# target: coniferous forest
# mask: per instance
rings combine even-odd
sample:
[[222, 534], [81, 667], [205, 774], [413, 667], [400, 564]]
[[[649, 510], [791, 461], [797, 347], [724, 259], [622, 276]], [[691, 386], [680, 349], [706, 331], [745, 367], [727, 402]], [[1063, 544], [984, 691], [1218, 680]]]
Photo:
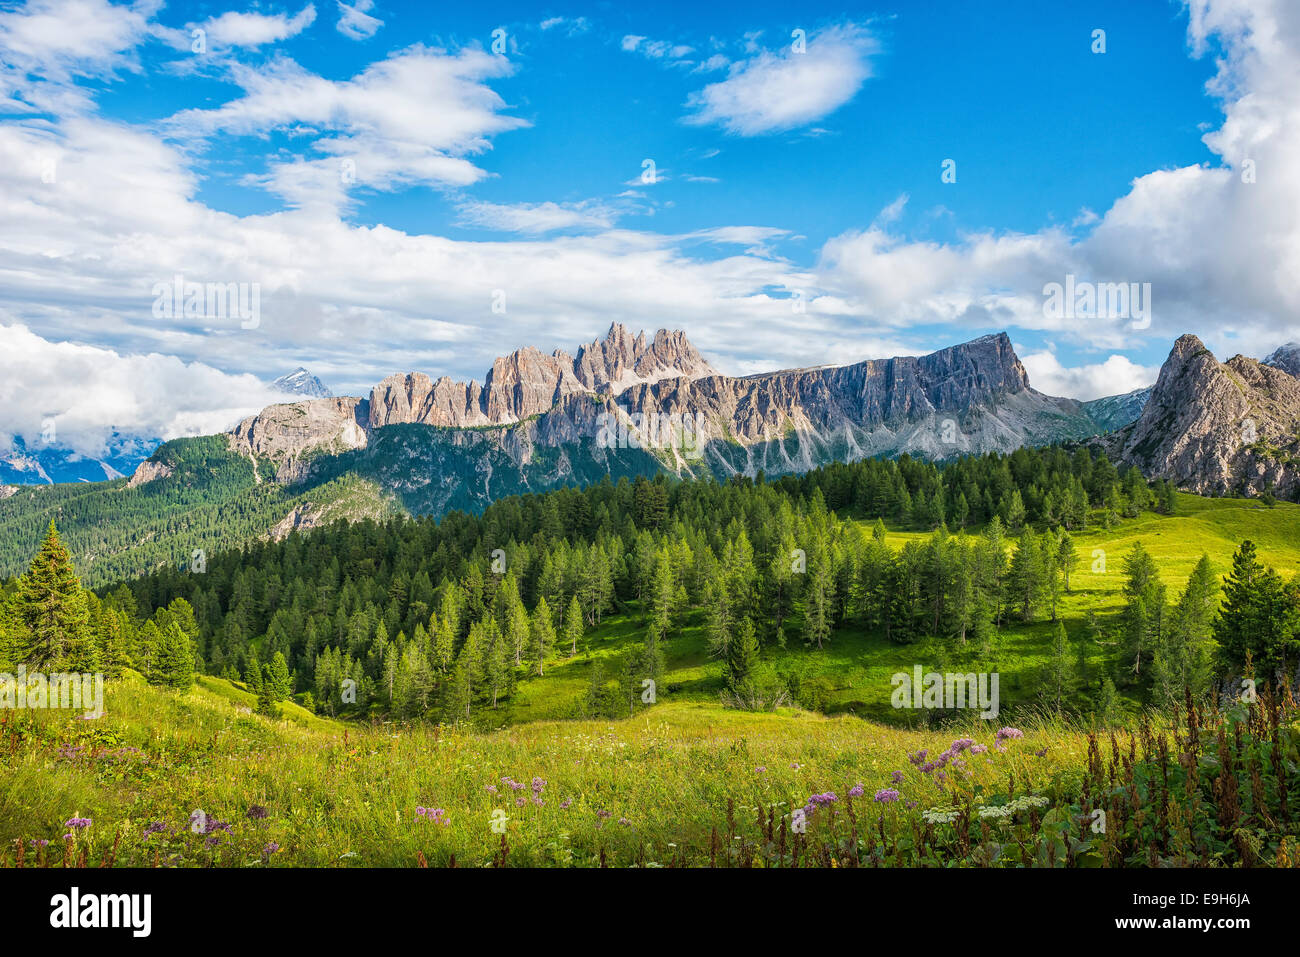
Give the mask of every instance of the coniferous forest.
[[[1123, 606], [1116, 614], [1087, 613], [1083, 634], [1068, 638], [1058, 609], [1094, 559], [1077, 548], [1073, 537], [1098, 524], [1111, 529], [1144, 513], [1171, 513], [1177, 499], [1168, 483], [1147, 483], [1135, 469], [1119, 471], [1095, 451], [1054, 447], [932, 464], [906, 458], [832, 465], [795, 478], [683, 482], [643, 478], [500, 500], [478, 515], [345, 523], [209, 556], [204, 571], [169, 567], [93, 592], [82, 589], [53, 525], [29, 572], [5, 585], [4, 659], [117, 675], [129, 667], [162, 684], [178, 685], [203, 672], [244, 684], [266, 712], [291, 698], [322, 714], [457, 721], [493, 715], [525, 679], [544, 678], [548, 665], [586, 650], [585, 636], [611, 614], [631, 616], [643, 634], [616, 662], [596, 665], [580, 713], [618, 713], [642, 681], [660, 677], [666, 650], [689, 620], [702, 628], [709, 656], [722, 663], [727, 703], [760, 711], [787, 700], [816, 707], [819, 699], [795, 674], [764, 666], [770, 652], [816, 655], [848, 627], [903, 645], [921, 642], [980, 658], [1008, 627], [1041, 621], [1054, 625], [1038, 697], [1052, 709], [1115, 718], [1118, 694], [1162, 706], [1180, 701], [1186, 689], [1202, 700], [1221, 682], [1244, 671], [1290, 676], [1299, 662], [1300, 586], [1259, 563], [1252, 542], [1242, 541], [1224, 582], [1204, 554], [1182, 590], [1169, 595], [1152, 557], [1138, 540], [1123, 556]], [[888, 528], [910, 532], [900, 548], [887, 543]]]

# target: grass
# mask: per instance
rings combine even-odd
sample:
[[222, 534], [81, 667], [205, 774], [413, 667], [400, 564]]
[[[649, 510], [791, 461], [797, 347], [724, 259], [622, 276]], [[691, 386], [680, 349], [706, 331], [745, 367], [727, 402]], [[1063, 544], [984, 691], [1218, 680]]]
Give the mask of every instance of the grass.
[[[1291, 805], [1300, 801], [1300, 734], [1291, 711], [1271, 733], [1254, 710], [1241, 745], [1216, 735], [1225, 718], [1207, 717], [1196, 738], [1178, 736], [1178, 721], [1155, 718], [1158, 748], [1137, 701], [1129, 700], [1126, 727], [1110, 752], [1109, 785], [1083, 722], [1036, 712], [1036, 674], [1046, 654], [1049, 624], [1008, 625], [991, 658], [1001, 675], [1004, 712], [992, 723], [968, 714], [938, 728], [888, 706], [889, 676], [915, 664], [965, 666], [972, 655], [925, 642], [900, 647], [851, 626], [839, 630], [825, 650], [765, 648], [767, 665], [804, 671], [805, 681], [821, 681], [826, 714], [790, 707], [763, 714], [722, 707], [722, 665], [707, 654], [702, 621], [695, 615], [668, 641], [657, 703], [618, 721], [578, 718], [595, 662], [609, 662], [643, 636], [644, 618], [632, 606], [588, 634], [578, 655], [549, 663], [544, 677], [524, 680], [486, 728], [337, 722], [286, 703], [279, 721], [256, 715], [248, 690], [219, 678], [203, 677], [184, 695], [148, 686], [136, 675], [109, 684], [104, 718], [86, 722], [58, 712], [0, 712], [0, 864], [29, 866], [88, 863], [146, 866], [411, 866], [752, 865], [883, 863], [968, 864], [1261, 864], [1300, 861], [1294, 812], [1287, 811], [1281, 781], [1291, 774]], [[1148, 516], [1074, 536], [1084, 562], [1060, 611], [1072, 634], [1088, 610], [1119, 611], [1123, 553], [1138, 539], [1153, 553], [1173, 597], [1203, 552], [1225, 573], [1241, 538], [1255, 540], [1262, 559], [1289, 575], [1300, 562], [1300, 507], [1255, 508], [1248, 502], [1180, 497], [1176, 516]], [[945, 781], [907, 757], [924, 749], [932, 758], [966, 735], [989, 750], [962, 754]], [[1114, 813], [1115, 833], [1097, 839], [1080, 825], [1095, 803]], [[829, 790], [838, 799], [811, 812], [808, 834], [795, 836], [793, 810]], [[979, 819], [980, 806], [1006, 805], [1013, 796], [1038, 801], [1003, 818]], [[995, 748], [994, 729], [1013, 722], [1025, 736]], [[955, 807], [956, 823], [923, 819], [925, 810]], [[1235, 782], [1227, 789], [1222, 755], [1234, 747]], [[871, 797], [886, 787], [900, 791], [898, 802], [876, 803]], [[1088, 571], [1094, 547], [1106, 551], [1105, 570]], [[199, 810], [211, 829], [196, 834], [190, 821]], [[417, 807], [441, 809], [443, 822], [416, 814]], [[84, 830], [64, 826], [73, 817], [93, 820]], [[890, 532], [895, 547], [919, 532]]]
[[[0, 850], [14, 863], [15, 841], [48, 840], [61, 849], [65, 819], [88, 816], [95, 824], [75, 838], [93, 863], [105, 856], [120, 833], [116, 864], [260, 864], [267, 844], [279, 844], [270, 864], [413, 866], [421, 853], [429, 863], [484, 864], [499, 853], [500, 836], [490, 829], [494, 810], [505, 812], [511, 864], [593, 863], [603, 851], [609, 859], [665, 862], [708, 855], [712, 829], [722, 824], [730, 800], [736, 813], [774, 805], [783, 814], [815, 793], [863, 785], [870, 794], [891, 784], [891, 772], [905, 771], [904, 793], [933, 804], [942, 796], [905, 758], [909, 750], [943, 750], [954, 735], [890, 729], [845, 716], [827, 717], [793, 709], [763, 715], [735, 711], [702, 702], [669, 703], [626, 721], [544, 721], [487, 733], [417, 726], [348, 727], [325, 719], [276, 721], [245, 713], [247, 695], [221, 679], [206, 678], [184, 695], [157, 689], [132, 676], [109, 686], [106, 716], [93, 723], [51, 713], [4, 716], [4, 783], [0, 790]], [[1045, 728], [973, 772], [991, 786], [1011, 769], [1024, 780], [1046, 780], [1054, 770], [1082, 759], [1083, 736], [1059, 725]], [[212, 846], [187, 826], [195, 809], [232, 827]], [[444, 826], [416, 817], [416, 806], [444, 808], [450, 823]], [[532, 802], [532, 778], [545, 780], [540, 807]], [[145, 838], [142, 832], [156, 820], [170, 829]], [[269, 809], [265, 820], [247, 817], [253, 804]], [[1048, 756], [1037, 759], [1030, 749], [1044, 746]], [[524, 784], [513, 792], [504, 777]]]
[[[0, 866], [55, 866], [769, 866], [890, 864], [1061, 865], [1299, 863], [1298, 826], [1270, 771], [1286, 767], [1294, 803], [1300, 724], [1285, 710], [1269, 745], [1267, 708], [1234, 717], [1245, 731], [1233, 749], [1234, 785], [1225, 789], [1223, 720], [1207, 721], [1195, 744], [1167, 726], [1111, 739], [1110, 781], [1086, 731], [1057, 718], [1031, 722], [1000, 748], [988, 724], [938, 732], [892, 728], [848, 716], [830, 717], [792, 709], [756, 714], [689, 700], [664, 704], [623, 721], [542, 721], [487, 733], [421, 724], [350, 727], [326, 720], [275, 720], [245, 713], [244, 692], [210, 678], [183, 694], [155, 688], [130, 674], [108, 688], [106, 715], [93, 723], [56, 712], [9, 712], [0, 719]], [[1169, 754], [1197, 754], [1198, 777], [1185, 787]], [[1087, 833], [1094, 806], [1106, 809], [1113, 828], [1097, 837]], [[836, 797], [806, 812], [807, 834], [796, 833], [796, 811], [828, 791]], [[942, 771], [920, 765], [943, 750], [961, 747]], [[874, 800], [886, 788], [899, 792], [895, 801]], [[92, 821], [82, 829], [65, 823], [74, 817]], [[1231, 791], [1232, 803], [1210, 801]], [[986, 811], [1015, 810], [989, 819]]]
[[[1057, 610], [1072, 641], [1082, 636], [1089, 610], [1096, 613], [1108, 641], [1117, 627], [1114, 618], [1123, 609], [1124, 557], [1139, 540], [1156, 562], [1171, 602], [1176, 600], [1202, 554], [1208, 554], [1221, 576], [1230, 570], [1232, 556], [1243, 538], [1254, 540], [1261, 560], [1289, 576], [1300, 566], [1300, 506], [1282, 502], [1268, 510], [1249, 500], [1204, 498], [1178, 493], [1175, 514], [1167, 517], [1148, 512], [1108, 530], [1098, 526], [1073, 534], [1080, 563]], [[995, 671], [1000, 674], [1000, 696], [1008, 717], [1039, 706], [1038, 679], [1049, 655], [1054, 625], [1045, 618], [1028, 624], [1008, 619], [990, 654], [982, 656], [972, 645], [963, 650], [935, 640], [899, 645], [849, 622], [838, 628], [826, 648], [816, 652], [802, 646], [797, 617], [788, 623], [786, 648], [765, 647], [764, 660], [778, 670], [797, 672], [817, 689], [816, 709], [832, 713], [850, 713], [884, 723], [906, 725], [930, 720], [929, 713], [897, 710], [890, 705], [891, 676], [920, 664], [927, 670]], [[613, 658], [644, 638], [645, 616], [635, 603], [588, 633], [577, 657], [560, 648], [561, 657], [547, 666], [545, 676], [521, 680], [514, 697], [486, 720], [495, 726], [581, 716], [594, 662], [602, 662], [608, 676]], [[702, 614], [691, 613], [664, 647], [665, 669], [656, 689], [661, 701], [718, 702], [724, 689], [723, 664], [708, 655]], [[885, 541], [893, 548], [930, 536], [927, 532], [890, 530]], [[1090, 650], [1091, 691], [1106, 665], [1102, 649]], [[1135, 714], [1144, 702], [1120, 688], [1122, 705]], [[1076, 695], [1075, 705], [1084, 710], [1088, 701]]]

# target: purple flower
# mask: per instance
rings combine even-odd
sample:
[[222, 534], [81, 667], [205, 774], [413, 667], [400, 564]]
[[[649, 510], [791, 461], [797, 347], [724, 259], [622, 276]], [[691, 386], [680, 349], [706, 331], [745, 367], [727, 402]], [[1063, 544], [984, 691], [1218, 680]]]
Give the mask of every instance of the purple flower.
[[92, 819], [75, 817], [66, 821], [64, 826], [69, 828], [78, 829], [83, 829], [92, 825]]
[[996, 734], [996, 739], [1000, 741], [1006, 739], [1019, 739], [1023, 737], [1023, 732], [1018, 729], [1010, 727], [1003, 727]]
[[1046, 754], [1048, 749], [1049, 748], [1045, 747], [1035, 752], [1035, 755], [1040, 758], [1044, 757]]
[[976, 744], [971, 747], [971, 752], [974, 754], [981, 754], [986, 753], [988, 749], [987, 746], [980, 744]]
[[484, 788], [487, 792], [495, 794], [498, 790], [495, 785], [488, 785]]
[[928, 749], [921, 749], [914, 753], [909, 755], [908, 758], [913, 765], [918, 766], [925, 762], [928, 755]]
[[546, 785], [545, 780], [535, 776], [532, 780], [531, 784], [532, 790], [535, 795], [540, 795]]
[[755, 769], [757, 773], [765, 773], [768, 769], [764, 766], [760, 766]]
[[880, 803], [895, 802], [899, 800], [901, 796], [897, 789], [890, 788], [877, 791], [874, 796], [874, 801]]
[[618, 822], [621, 826], [629, 826], [630, 822], [627, 818], [621, 817]]
[[525, 797], [516, 798], [515, 803], [517, 807], [524, 807], [527, 803]]
[[268, 816], [268, 812], [265, 807], [258, 805], [251, 805], [247, 811], [247, 817], [254, 820], [259, 820], [264, 819]]
[[154, 821], [144, 831], [143, 836], [147, 837], [153, 835], [151, 834], [159, 833], [167, 829], [165, 824], [160, 821]]
[[848, 793], [850, 797], [860, 797], [864, 793], [864, 789], [863, 785], [859, 783], [850, 789]]
[[264, 858], [268, 858], [280, 849], [280, 845], [274, 841], [266, 845], [263, 849], [263, 854]]
[[572, 798], [568, 798], [561, 802], [562, 803], [558, 806], [562, 809], [566, 809], [570, 806], [572, 802]]
[[893, 783], [901, 783], [904, 779], [904, 773], [900, 770], [895, 770], [891, 775], [891, 779]]
[[824, 792], [826, 793], [812, 795], [809, 799], [808, 803], [808, 807], [828, 805], [839, 800], [833, 792]]

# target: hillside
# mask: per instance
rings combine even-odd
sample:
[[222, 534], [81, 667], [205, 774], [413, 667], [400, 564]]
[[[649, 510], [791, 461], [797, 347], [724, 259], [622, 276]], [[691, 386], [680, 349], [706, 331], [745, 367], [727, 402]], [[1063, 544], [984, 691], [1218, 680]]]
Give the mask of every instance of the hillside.
[[[559, 866], [1087, 866], [1286, 865], [1297, 854], [1296, 840], [1264, 825], [1261, 812], [1223, 804], [1222, 751], [1211, 723], [1181, 744], [1197, 755], [1204, 775], [1186, 828], [1171, 827], [1163, 815], [1139, 832], [1137, 810], [1169, 797], [1184, 811], [1183, 769], [1168, 759], [1167, 742], [1185, 727], [1123, 734], [1108, 748], [1056, 720], [993, 732], [992, 726], [955, 727], [943, 732], [892, 731], [851, 717], [827, 718], [792, 709], [768, 715], [736, 712], [705, 704], [661, 704], [638, 718], [619, 721], [547, 722], [490, 734], [415, 725], [348, 730], [327, 721], [276, 721], [250, 713], [246, 694], [212, 679], [183, 694], [160, 691], [131, 676], [109, 686], [106, 715], [92, 724], [49, 713], [0, 716], [8, 746], [0, 752], [0, 866], [36, 866], [59, 862], [124, 866]], [[1279, 738], [1291, 750], [1300, 742], [1300, 724], [1284, 712]], [[1098, 805], [1107, 807], [1110, 827], [1088, 833]], [[61, 836], [70, 817], [87, 822], [65, 843]], [[1240, 754], [1255, 743], [1249, 731], [1234, 746]], [[1121, 765], [1120, 748], [1142, 757]], [[1292, 794], [1300, 782], [1290, 763]]]

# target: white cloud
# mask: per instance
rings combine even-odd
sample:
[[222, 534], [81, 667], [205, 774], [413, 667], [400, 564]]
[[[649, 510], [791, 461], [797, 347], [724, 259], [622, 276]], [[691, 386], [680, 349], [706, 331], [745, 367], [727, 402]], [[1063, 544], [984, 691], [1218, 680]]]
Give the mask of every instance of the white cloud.
[[336, 0], [339, 13], [339, 18], [336, 24], [337, 31], [350, 39], [361, 40], [370, 38], [384, 25], [384, 21], [369, 14], [375, 7], [374, 0], [357, 0], [352, 5]]
[[251, 49], [292, 38], [302, 32], [316, 20], [315, 6], [309, 3], [298, 13], [291, 17], [283, 13], [273, 15], [228, 11], [218, 16], [190, 26], [204, 30], [210, 48], [217, 50], [232, 47]]
[[211, 138], [218, 134], [257, 135], [302, 128], [326, 133], [308, 145], [322, 157], [273, 160], [266, 174], [251, 179], [294, 205], [328, 213], [347, 205], [347, 193], [352, 186], [388, 191], [413, 185], [465, 186], [487, 175], [466, 157], [489, 150], [491, 136], [527, 125], [526, 121], [501, 114], [506, 104], [485, 82], [512, 73], [511, 61], [473, 47], [452, 53], [415, 46], [372, 65], [350, 80], [334, 81], [319, 76], [284, 58], [254, 68], [234, 63], [231, 77], [245, 94], [214, 109], [190, 109], [177, 114], [168, 124], [176, 134]]
[[1048, 350], [1022, 355], [1021, 359], [1034, 389], [1050, 395], [1070, 397], [1085, 401], [1106, 396], [1123, 394], [1154, 384], [1159, 372], [1158, 367], [1149, 367], [1136, 364], [1123, 355], [1113, 353], [1104, 362], [1069, 368], [1063, 366], [1055, 354]]
[[869, 56], [878, 48], [875, 39], [863, 26], [848, 24], [827, 29], [807, 38], [805, 52], [797, 52], [791, 43], [776, 53], [765, 51], [732, 66], [726, 79], [707, 86], [689, 96], [687, 122], [703, 125], [718, 125], [735, 135], [752, 136], [781, 132], [805, 126], [834, 112], [852, 99], [870, 75]]
[[7, 411], [0, 443], [8, 449], [12, 435], [21, 436], [28, 449], [36, 445], [48, 420], [53, 423], [56, 443], [92, 459], [105, 456], [110, 435], [114, 432], [167, 440], [184, 435], [210, 434], [230, 427], [243, 417], [285, 397], [250, 375], [228, 375], [199, 362], [187, 363], [173, 357], [156, 354], [123, 355], [109, 349], [46, 340], [20, 325], [0, 325], [0, 405]]
[[33, 0], [22, 7], [0, 12], [0, 108], [17, 113], [47, 111], [64, 114], [88, 109], [92, 103], [86, 91], [74, 85], [76, 78], [108, 78], [119, 72], [139, 70], [135, 49], [150, 31], [148, 6], [128, 7], [97, 0]]

